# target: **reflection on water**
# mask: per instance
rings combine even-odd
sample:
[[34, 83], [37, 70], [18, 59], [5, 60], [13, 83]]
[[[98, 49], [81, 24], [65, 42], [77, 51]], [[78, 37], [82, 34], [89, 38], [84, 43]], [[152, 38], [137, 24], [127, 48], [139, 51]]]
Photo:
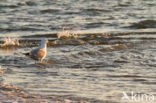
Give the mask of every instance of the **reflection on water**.
[[9, 46], [11, 47], [2, 47], [0, 53], [4, 55], [12, 55], [17, 49], [17, 47], [13, 46]]

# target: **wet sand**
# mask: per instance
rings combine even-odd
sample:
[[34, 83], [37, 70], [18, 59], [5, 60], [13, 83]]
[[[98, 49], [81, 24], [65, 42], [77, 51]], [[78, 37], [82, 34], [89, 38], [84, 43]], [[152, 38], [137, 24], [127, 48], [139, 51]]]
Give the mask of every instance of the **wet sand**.
[[16, 103], [14, 102], [21, 103], [90, 103], [86, 101], [76, 100], [72, 100], [63, 98], [63, 97], [61, 98], [53, 96], [54, 97], [50, 96], [52, 97], [41, 96], [41, 95], [26, 93], [28, 92], [22, 90], [21, 88], [16, 87], [12, 85], [6, 84], [0, 84], [0, 102], [5, 103]]

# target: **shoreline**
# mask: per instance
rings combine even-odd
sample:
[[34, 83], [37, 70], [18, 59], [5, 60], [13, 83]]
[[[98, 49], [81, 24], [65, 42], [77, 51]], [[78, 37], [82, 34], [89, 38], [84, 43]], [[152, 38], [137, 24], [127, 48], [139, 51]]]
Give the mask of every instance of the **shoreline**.
[[[51, 98], [46, 98], [43, 96], [38, 95], [30, 94], [26, 92], [20, 88], [14, 86], [9, 84], [2, 84], [1, 82], [0, 87], [0, 102], [16, 102], [14, 101], [19, 102], [52, 102], [56, 103], [57, 101], [57, 99], [53, 97]], [[61, 103], [61, 101], [59, 102]]]
[[[41, 95], [33, 94], [28, 93], [20, 88], [17, 87], [13, 85], [0, 83], [0, 102], [15, 103], [13, 102], [24, 103], [93, 103], [91, 102], [87, 102], [89, 101], [82, 100], [78, 98], [77, 100], [76, 98], [70, 99], [65, 98], [62, 96], [63, 97], [59, 96], [60, 97], [52, 96], [45, 96]], [[76, 100], [73, 100], [74, 99]]]

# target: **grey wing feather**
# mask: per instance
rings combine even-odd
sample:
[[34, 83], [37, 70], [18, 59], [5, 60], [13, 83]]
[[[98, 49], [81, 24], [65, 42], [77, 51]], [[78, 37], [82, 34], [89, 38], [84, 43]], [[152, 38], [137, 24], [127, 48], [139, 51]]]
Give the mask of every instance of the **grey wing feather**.
[[37, 49], [33, 49], [30, 54], [32, 56], [37, 56], [37, 52], [41, 49], [39, 48], [35, 48]]

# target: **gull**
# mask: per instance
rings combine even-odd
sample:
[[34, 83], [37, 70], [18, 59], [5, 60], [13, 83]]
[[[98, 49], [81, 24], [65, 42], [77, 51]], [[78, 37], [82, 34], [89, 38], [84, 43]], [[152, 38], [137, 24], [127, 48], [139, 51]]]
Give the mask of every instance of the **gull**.
[[41, 64], [43, 60], [46, 56], [47, 52], [47, 46], [48, 40], [47, 40], [44, 38], [42, 38], [40, 47], [34, 49], [30, 52], [25, 54], [36, 60], [40, 60]]

